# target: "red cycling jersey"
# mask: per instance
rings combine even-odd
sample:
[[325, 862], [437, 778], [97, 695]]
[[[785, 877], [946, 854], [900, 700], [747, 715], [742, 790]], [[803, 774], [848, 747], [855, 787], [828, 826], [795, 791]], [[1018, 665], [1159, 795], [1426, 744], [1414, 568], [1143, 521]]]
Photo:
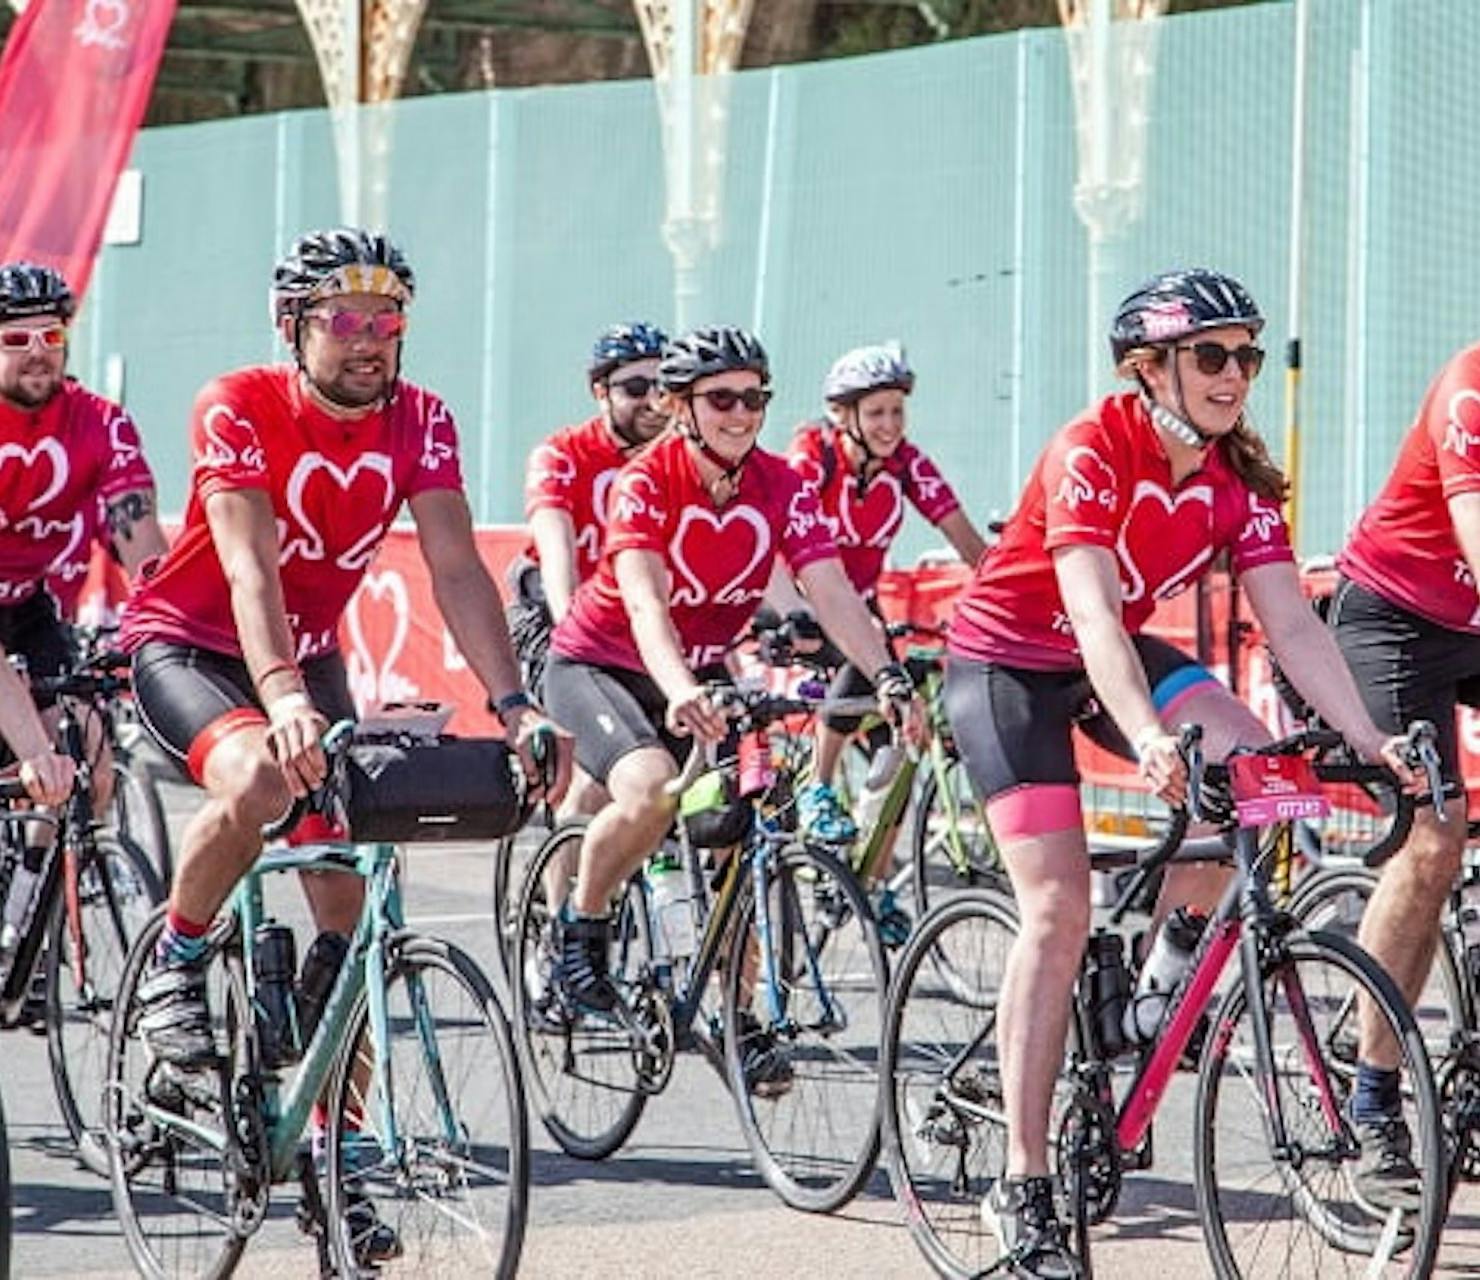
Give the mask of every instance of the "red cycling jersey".
[[1174, 486], [1168, 459], [1138, 393], [1129, 392], [1106, 398], [1094, 413], [1061, 429], [1044, 449], [999, 542], [982, 559], [958, 605], [950, 628], [949, 649], [962, 657], [1031, 669], [1072, 670], [1082, 666], [1075, 637], [1060, 595], [1051, 553], [1058, 547], [1084, 543], [1113, 550], [1119, 565], [1124, 626], [1133, 635], [1147, 623], [1158, 601], [1180, 593], [1202, 576], [1220, 551], [1230, 548], [1235, 572], [1294, 558], [1279, 505], [1253, 493], [1231, 468], [1219, 447], [1210, 450], [1201, 468]]
[[1388, 481], [1360, 518], [1337, 564], [1342, 573], [1367, 589], [1401, 607], [1448, 628], [1480, 634], [1480, 607], [1475, 580], [1458, 544], [1447, 501], [1458, 494], [1480, 492], [1480, 347], [1478, 343], [1453, 356], [1431, 385], [1402, 444]]
[[815, 498], [780, 456], [756, 449], [746, 462], [735, 499], [717, 508], [701, 481], [687, 438], [675, 432], [662, 438], [622, 469], [616, 481], [601, 560], [595, 574], [575, 593], [569, 613], [553, 633], [551, 651], [584, 662], [641, 671], [643, 667], [614, 571], [614, 558], [624, 550], [654, 551], [663, 558], [670, 580], [670, 612], [688, 663], [694, 669], [717, 662], [758, 607], [778, 552], [794, 573], [837, 552]]
[[308, 395], [293, 367], [245, 368], [209, 382], [196, 399], [190, 437], [195, 462], [182, 532], [156, 569], [136, 585], [125, 611], [120, 639], [128, 649], [155, 638], [238, 656], [241, 652], [229, 589], [206, 518], [205, 503], [216, 492], [259, 489], [268, 493], [278, 522], [279, 574], [299, 660], [335, 650], [340, 615], [404, 501], [424, 491], [462, 488], [455, 424], [447, 408], [434, 394], [402, 381], [387, 408], [356, 420], [331, 416]]
[[854, 469], [847, 462], [840, 430], [825, 423], [809, 423], [796, 430], [788, 455], [789, 463], [815, 493], [839, 551], [843, 566], [855, 588], [865, 595], [872, 595], [883, 570], [887, 549], [902, 525], [906, 496], [925, 519], [935, 525], [959, 509], [961, 503], [932, 460], [906, 440], [869, 481], [860, 500]]
[[0, 400], [0, 606], [14, 605], [37, 593], [54, 565], [65, 565], [86, 549], [98, 525], [100, 507], [123, 494], [155, 487], [135, 425], [126, 411], [67, 378], [57, 393], [40, 410], [22, 410]]
[[[594, 571], [599, 560], [612, 484], [628, 456], [600, 415], [584, 423], [562, 429], [541, 444], [530, 454], [525, 479], [525, 518], [544, 508], [567, 512], [574, 526], [578, 582], [584, 582]], [[525, 553], [530, 560], [538, 561], [537, 547], [531, 538]]]

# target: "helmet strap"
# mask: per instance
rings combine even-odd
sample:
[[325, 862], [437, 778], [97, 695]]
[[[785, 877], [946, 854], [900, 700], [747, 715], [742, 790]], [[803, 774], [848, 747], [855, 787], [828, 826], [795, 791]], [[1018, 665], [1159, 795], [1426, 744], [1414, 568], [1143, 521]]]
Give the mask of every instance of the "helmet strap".
[[1199, 450], [1207, 449], [1218, 437], [1204, 432], [1192, 421], [1186, 409], [1179, 375], [1173, 363], [1172, 371], [1173, 389], [1182, 415], [1175, 413], [1155, 400], [1143, 377], [1138, 373], [1137, 378], [1141, 386], [1141, 399], [1152, 421], [1174, 439], [1188, 447]]
[[703, 439], [693, 415], [691, 397], [689, 403], [690, 413], [681, 421], [680, 428], [683, 433], [703, 457], [722, 472], [721, 478], [733, 487], [737, 481], [738, 477], [749, 457], [756, 447], [756, 442], [737, 460], [730, 460], [716, 450]]
[[864, 498], [868, 482], [868, 468], [877, 458], [865, 438], [860, 428], [857, 401], [843, 406], [843, 429], [846, 436], [857, 448], [861, 456], [855, 471], [856, 499], [861, 502]]
[[402, 341], [396, 343], [390, 379], [390, 389], [386, 395], [371, 405], [361, 406], [342, 405], [317, 383], [307, 368], [302, 350], [303, 313], [305, 308], [299, 307], [293, 314], [293, 351], [296, 367], [302, 379], [320, 401], [334, 410], [353, 414], [381, 411], [388, 407], [395, 399], [400, 379], [402, 363]]

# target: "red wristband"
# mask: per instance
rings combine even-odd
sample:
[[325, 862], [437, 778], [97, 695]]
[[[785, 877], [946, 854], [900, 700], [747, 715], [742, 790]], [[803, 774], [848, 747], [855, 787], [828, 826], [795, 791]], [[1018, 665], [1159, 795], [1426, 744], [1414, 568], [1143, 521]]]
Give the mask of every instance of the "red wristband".
[[301, 679], [301, 670], [295, 662], [281, 660], [269, 664], [255, 676], [254, 680], [259, 691], [268, 679], [277, 674], [284, 673], [289, 673]]

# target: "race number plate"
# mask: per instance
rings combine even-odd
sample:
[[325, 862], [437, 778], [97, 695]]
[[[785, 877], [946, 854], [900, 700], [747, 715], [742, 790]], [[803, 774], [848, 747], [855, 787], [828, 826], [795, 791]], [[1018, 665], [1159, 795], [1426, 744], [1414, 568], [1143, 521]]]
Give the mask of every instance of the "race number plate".
[[1330, 806], [1322, 793], [1311, 762], [1302, 756], [1269, 756], [1256, 754], [1235, 756], [1228, 761], [1236, 811], [1240, 824], [1246, 826], [1262, 826], [1274, 823], [1321, 818], [1329, 813]]

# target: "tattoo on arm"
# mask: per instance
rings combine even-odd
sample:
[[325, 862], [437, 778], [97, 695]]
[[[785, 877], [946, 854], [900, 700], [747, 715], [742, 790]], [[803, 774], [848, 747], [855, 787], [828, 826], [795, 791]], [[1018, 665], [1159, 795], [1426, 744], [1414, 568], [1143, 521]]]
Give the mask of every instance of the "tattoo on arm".
[[124, 494], [107, 506], [106, 518], [116, 558], [119, 544], [132, 541], [135, 524], [153, 513], [153, 500], [150, 494], [139, 491]]

